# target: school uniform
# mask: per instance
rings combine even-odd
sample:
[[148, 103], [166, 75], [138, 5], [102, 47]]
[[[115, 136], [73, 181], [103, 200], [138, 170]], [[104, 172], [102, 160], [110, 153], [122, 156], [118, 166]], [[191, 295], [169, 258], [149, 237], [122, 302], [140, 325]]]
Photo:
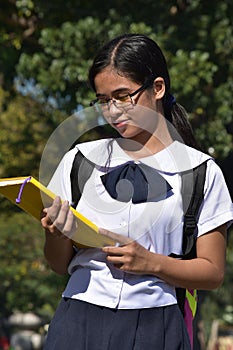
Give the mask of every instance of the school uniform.
[[[170, 146], [156, 154], [141, 159], [135, 162], [122, 150], [116, 140], [106, 139], [79, 144], [65, 155], [49, 184], [49, 188], [64, 199], [71, 201], [71, 193], [70, 174], [75, 154], [79, 151], [96, 166], [86, 184], [77, 208], [81, 213], [100, 227], [135, 240], [150, 251], [165, 255], [182, 253], [183, 209], [181, 191], [181, 173], [194, 168], [207, 160], [207, 168], [203, 202], [198, 223], [198, 237], [225, 223], [229, 225], [233, 219], [233, 206], [222, 172], [210, 156], [175, 141]], [[106, 262], [105, 254], [98, 248], [78, 249], [69, 266], [70, 279], [63, 293], [63, 298], [51, 323], [45, 350], [73, 350], [77, 349], [100, 350], [114, 349], [129, 350], [153, 350], [189, 350], [190, 345], [183, 318], [177, 305], [175, 287], [154, 276], [148, 275], [136, 275], [123, 272]], [[143, 176], [148, 186], [141, 185]], [[133, 176], [139, 178], [134, 181]]]

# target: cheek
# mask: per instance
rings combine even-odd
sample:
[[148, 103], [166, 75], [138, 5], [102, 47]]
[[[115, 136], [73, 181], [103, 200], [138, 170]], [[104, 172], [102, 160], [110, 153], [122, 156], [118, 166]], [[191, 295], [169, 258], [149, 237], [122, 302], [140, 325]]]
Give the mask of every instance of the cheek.
[[140, 99], [138, 105], [142, 106], [143, 108], [143, 106], [152, 110], [156, 110], [156, 101], [153, 93], [151, 92], [146, 92], [144, 96], [143, 95], [141, 101]]
[[114, 119], [110, 112], [108, 111], [104, 111], [106, 112], [102, 112], [102, 115], [104, 119], [108, 124], [112, 124], [113, 119]]

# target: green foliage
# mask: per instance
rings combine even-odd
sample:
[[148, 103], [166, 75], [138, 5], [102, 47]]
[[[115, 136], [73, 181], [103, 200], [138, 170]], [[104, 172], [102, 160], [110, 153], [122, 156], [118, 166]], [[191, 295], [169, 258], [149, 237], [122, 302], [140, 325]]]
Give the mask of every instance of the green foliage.
[[[232, 101], [231, 97], [233, 90], [232, 75], [233, 65], [230, 52], [233, 47], [231, 22], [228, 15], [230, 8], [230, 4], [220, 4], [216, 2], [215, 6], [207, 6], [209, 13], [202, 7], [202, 3], [198, 1], [189, 5], [179, 6], [171, 3], [163, 6], [163, 21], [165, 17], [168, 22], [152, 22], [150, 15], [141, 21], [140, 15], [133, 16], [132, 12], [119, 11], [117, 3], [114, 9], [109, 6], [104, 18], [99, 14], [95, 17], [91, 15], [81, 18], [77, 15], [77, 22], [65, 21], [58, 28], [46, 27], [41, 30], [39, 39], [40, 49], [32, 55], [26, 52], [21, 55], [17, 69], [22, 83], [34, 76], [35, 88], [45, 100], [53, 98], [58, 108], [70, 113], [79, 105], [87, 106], [93, 95], [87, 83], [88, 68], [98, 47], [104, 42], [117, 35], [127, 32], [143, 32], [159, 42], [166, 54], [168, 61], [172, 84], [172, 90], [176, 97], [187, 109], [196, 132], [197, 137], [206, 153], [211, 150], [213, 155], [218, 158], [224, 158], [232, 149], [232, 136], [227, 127], [232, 124]], [[222, 136], [216, 139], [216, 133], [220, 132]], [[186, 35], [184, 40], [183, 30], [184, 26]], [[138, 23], [133, 19], [138, 18]]]
[[[18, 94], [12, 99], [8, 100], [7, 93], [0, 89], [0, 95], [1, 125], [0, 141], [1, 145], [0, 154], [0, 177], [32, 175], [38, 177], [38, 172], [41, 156], [46, 142], [52, 131], [64, 118], [64, 114], [58, 111], [53, 110], [53, 118], [50, 117], [51, 111], [50, 107], [33, 100], [32, 98], [23, 96]], [[52, 120], [56, 118], [56, 122]], [[4, 108], [5, 104], [8, 106]]]
[[8, 214], [0, 215], [0, 225], [1, 229], [0, 244], [1, 255], [0, 260], [1, 267], [0, 272], [0, 296], [1, 304], [0, 317], [9, 315], [12, 312], [18, 310], [24, 312], [31, 310], [44, 316], [50, 317], [55, 308], [66, 281], [66, 277], [59, 277], [49, 269], [43, 256], [43, 246], [44, 234], [40, 224], [26, 214], [21, 212], [17, 213], [11, 212], [9, 208]]
[[212, 323], [215, 320], [219, 320], [221, 326], [226, 326], [233, 327], [233, 307], [232, 309], [233, 301], [233, 295], [229, 289], [232, 284], [233, 276], [233, 268], [232, 270], [233, 262], [233, 230], [231, 229], [228, 236], [228, 240], [227, 255], [226, 264], [225, 279], [223, 285], [219, 289], [209, 292], [204, 292], [204, 301], [201, 307], [201, 313], [202, 317], [205, 321], [205, 326], [206, 340], [209, 337]]
[[120, 18], [116, 15], [115, 11], [110, 11], [109, 17], [103, 22], [89, 16], [84, 19], [80, 19], [77, 23], [66, 22], [62, 24], [60, 28], [46, 28], [42, 30], [39, 42], [43, 50], [32, 55], [24, 53], [21, 55], [18, 67], [19, 76], [23, 82], [33, 76], [36, 78], [35, 88], [42, 92], [45, 99], [53, 97], [56, 102], [58, 107], [65, 110], [70, 114], [78, 105], [89, 106], [90, 101], [93, 97], [87, 83], [88, 70], [90, 66], [95, 53], [102, 43], [126, 31], [135, 32], [142, 31], [148, 35], [152, 35], [152, 29], [143, 23], [133, 23], [129, 25], [123, 22], [119, 22]]
[[[204, 144], [206, 143], [211, 146], [209, 146], [208, 151], [211, 155], [218, 156], [221, 154], [222, 157], [226, 157], [230, 152], [232, 148], [232, 135], [228, 133], [223, 120], [219, 118], [217, 118], [212, 120], [208, 123], [208, 126], [203, 120], [203, 123], [200, 128], [198, 133], [199, 139], [203, 145]], [[217, 134], [216, 135], [216, 130], [219, 130]]]
[[[203, 52], [199, 50], [194, 50], [189, 52], [179, 49], [176, 53], [171, 59], [171, 66], [170, 71], [172, 86], [177, 93], [178, 97], [186, 96], [186, 100], [190, 100], [194, 93], [200, 98], [202, 98], [202, 94], [200, 88], [204, 85], [212, 84], [214, 75], [217, 70], [217, 66], [209, 60], [210, 58], [208, 52]], [[205, 108], [208, 103], [208, 99], [203, 96], [203, 101]], [[200, 103], [199, 100], [195, 103]]]

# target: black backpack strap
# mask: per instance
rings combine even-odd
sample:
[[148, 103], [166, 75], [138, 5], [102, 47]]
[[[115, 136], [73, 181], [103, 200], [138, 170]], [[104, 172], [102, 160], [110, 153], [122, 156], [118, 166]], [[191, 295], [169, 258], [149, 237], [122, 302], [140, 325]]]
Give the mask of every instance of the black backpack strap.
[[73, 161], [72, 167], [70, 175], [71, 184], [72, 200], [71, 207], [76, 208], [79, 201], [81, 197], [86, 181], [88, 180], [92, 173], [95, 166], [92, 162], [87, 159], [80, 151], [78, 151], [75, 156], [74, 160]]
[[199, 213], [200, 208], [204, 198], [204, 189], [206, 173], [207, 162], [204, 162], [197, 167], [193, 169], [193, 189], [192, 193], [191, 198], [189, 197], [190, 189], [190, 175], [184, 174], [182, 181], [182, 191], [184, 214], [183, 241], [182, 249], [183, 251], [183, 259], [189, 259], [196, 256], [196, 243], [197, 225]]
[[197, 167], [193, 169], [182, 174], [182, 196], [184, 213], [183, 239], [182, 247], [183, 255], [177, 255], [173, 253], [169, 255], [175, 258], [190, 259], [196, 256], [196, 237], [197, 225], [199, 210], [203, 200], [204, 196], [204, 188], [207, 162], [204, 162]]
[[[170, 254], [171, 257], [185, 259], [193, 259], [196, 255], [196, 235], [197, 225], [199, 210], [203, 200], [204, 196], [204, 188], [206, 173], [207, 162], [204, 162], [197, 167], [189, 171], [182, 174], [182, 195], [184, 215], [183, 238], [182, 251], [183, 249], [183, 255]], [[184, 315], [185, 300], [186, 292], [186, 288], [176, 288], [177, 302], [182, 313]]]

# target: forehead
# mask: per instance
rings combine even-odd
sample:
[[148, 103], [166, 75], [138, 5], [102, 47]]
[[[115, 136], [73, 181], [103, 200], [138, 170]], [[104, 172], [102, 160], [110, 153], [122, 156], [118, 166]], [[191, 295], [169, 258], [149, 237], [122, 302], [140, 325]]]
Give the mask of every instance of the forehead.
[[122, 89], [132, 89], [138, 86], [135, 82], [133, 82], [127, 77], [113, 69], [109, 67], [108, 67], [96, 75], [94, 82], [95, 82], [96, 93], [100, 94], [108, 94], [115, 91]]

